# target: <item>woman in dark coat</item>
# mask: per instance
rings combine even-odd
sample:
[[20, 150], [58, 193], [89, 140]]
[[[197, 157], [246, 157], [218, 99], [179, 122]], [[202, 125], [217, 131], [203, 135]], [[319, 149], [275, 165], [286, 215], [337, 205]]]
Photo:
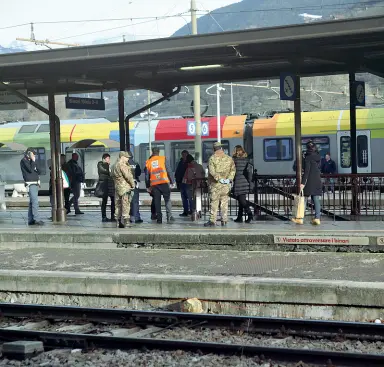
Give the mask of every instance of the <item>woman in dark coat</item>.
[[[310, 140], [306, 145], [306, 149], [307, 147], [304, 163], [304, 171], [301, 188], [304, 192], [305, 204], [310, 196], [315, 208], [315, 217], [312, 221], [312, 225], [320, 225], [321, 209], [321, 204], [320, 202], [322, 194], [322, 185], [320, 167], [321, 157], [318, 152], [315, 144]], [[296, 219], [296, 223], [303, 224], [303, 219]]]
[[[110, 155], [106, 152], [102, 157], [102, 161], [98, 162], [98, 168], [99, 182], [102, 188], [103, 192], [102, 202], [101, 206], [102, 218], [102, 222], [115, 221], [115, 202], [114, 198], [115, 194], [114, 183], [113, 179], [110, 175]], [[108, 197], [110, 197], [111, 203], [111, 219], [107, 219], [106, 210], [107, 205]]]
[[238, 223], [242, 223], [244, 212], [247, 216], [246, 223], [251, 223], [253, 219], [253, 215], [251, 210], [247, 202], [247, 196], [251, 190], [251, 178], [248, 173], [248, 168], [249, 160], [245, 151], [239, 144], [235, 148], [233, 155], [233, 159], [235, 164], [236, 170], [233, 187], [232, 191], [239, 203], [239, 209], [237, 218], [234, 221]]

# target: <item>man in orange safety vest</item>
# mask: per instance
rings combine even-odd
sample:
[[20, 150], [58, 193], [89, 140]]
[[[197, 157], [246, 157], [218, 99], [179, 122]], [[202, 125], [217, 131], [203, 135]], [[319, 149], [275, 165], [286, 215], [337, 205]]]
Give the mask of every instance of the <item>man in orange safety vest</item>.
[[165, 203], [167, 218], [167, 222], [171, 223], [175, 221], [172, 215], [172, 206], [170, 198], [171, 194], [171, 187], [173, 184], [172, 173], [167, 158], [164, 156], [160, 156], [160, 152], [159, 148], [155, 147], [152, 150], [152, 156], [147, 160], [145, 173], [146, 177], [146, 183], [148, 191], [152, 193], [154, 200], [156, 211], [156, 215], [157, 223], [162, 224], [161, 197], [163, 196]]

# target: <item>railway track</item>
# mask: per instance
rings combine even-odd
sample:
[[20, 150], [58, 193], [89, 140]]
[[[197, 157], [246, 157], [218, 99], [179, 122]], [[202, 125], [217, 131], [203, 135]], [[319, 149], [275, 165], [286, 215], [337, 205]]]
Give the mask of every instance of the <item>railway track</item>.
[[[307, 363], [326, 366], [384, 366], [384, 356], [383, 349], [379, 349], [374, 353], [350, 352], [302, 348], [279, 348], [241, 340], [246, 335], [270, 338], [276, 340], [292, 337], [301, 340], [304, 346], [309, 340], [324, 339], [336, 342], [345, 341], [364, 341], [364, 343], [384, 344], [384, 326], [379, 324], [324, 321], [202, 314], [167, 312], [138, 311], [111, 309], [11, 304], [0, 303], [0, 341], [33, 340], [42, 341], [46, 350], [64, 348], [91, 350], [96, 349], [135, 349], [180, 350], [193, 352], [232, 355], [257, 356], [279, 362]], [[194, 340], [189, 340], [197, 337], [202, 330], [223, 330], [227, 333], [236, 335], [235, 343]], [[170, 332], [184, 336], [168, 339]], [[189, 331], [193, 331], [193, 335], [188, 335]]]

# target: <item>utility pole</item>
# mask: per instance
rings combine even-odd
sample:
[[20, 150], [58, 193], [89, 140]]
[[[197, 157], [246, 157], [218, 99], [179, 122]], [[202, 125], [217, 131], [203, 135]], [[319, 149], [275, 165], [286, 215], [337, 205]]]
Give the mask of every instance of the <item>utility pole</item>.
[[[201, 115], [200, 98], [201, 100], [200, 91], [200, 85], [194, 85], [194, 117], [196, 124], [195, 147], [195, 158], [198, 163], [202, 164], [202, 149], [201, 126]], [[191, 0], [191, 18], [192, 34], [197, 36], [197, 18], [196, 14], [197, 10], [196, 5], [196, 0]]]
[[[149, 138], [149, 153], [151, 156], [152, 152], [151, 135], [151, 109], [148, 109], [147, 114], [148, 112], [148, 120]], [[151, 103], [151, 93], [149, 89], [148, 91], [148, 105], [152, 104]]]
[[49, 41], [48, 39], [44, 40], [37, 40], [35, 37], [34, 30], [34, 26], [32, 22], [31, 25], [31, 31], [30, 38], [16, 38], [16, 40], [26, 42], [31, 42], [37, 45], [45, 46], [49, 48], [51, 48], [47, 45], [57, 45], [61, 46], [74, 47], [79, 46], [79, 44], [74, 44], [59, 42]]

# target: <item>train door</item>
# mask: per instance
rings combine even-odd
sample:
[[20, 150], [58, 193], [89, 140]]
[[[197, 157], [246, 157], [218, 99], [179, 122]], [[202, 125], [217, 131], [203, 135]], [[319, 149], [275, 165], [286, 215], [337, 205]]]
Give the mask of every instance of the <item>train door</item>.
[[[362, 130], [357, 132], [356, 144], [357, 146], [357, 173], [371, 173], [371, 155], [370, 132], [369, 130]], [[338, 173], [345, 174], [351, 174], [351, 140], [349, 131], [342, 131], [337, 133], [338, 161]]]

